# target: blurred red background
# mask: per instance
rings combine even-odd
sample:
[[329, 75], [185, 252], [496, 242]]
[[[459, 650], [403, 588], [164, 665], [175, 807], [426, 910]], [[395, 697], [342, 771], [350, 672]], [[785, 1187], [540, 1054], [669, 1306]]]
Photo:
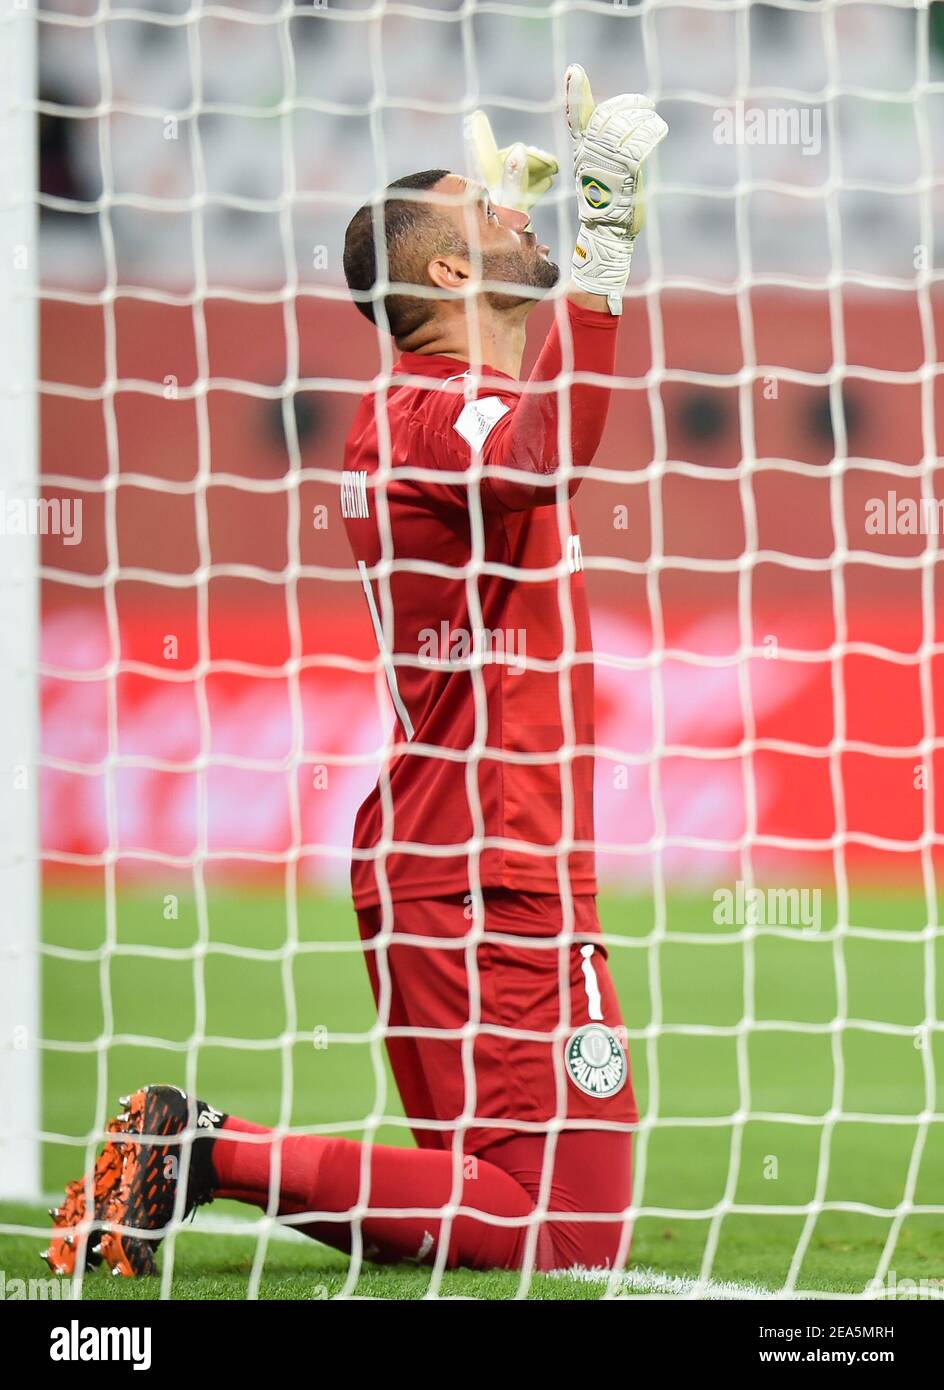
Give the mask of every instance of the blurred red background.
[[[662, 855], [672, 878], [717, 880], [743, 865], [736, 846], [749, 835], [754, 869], [767, 879], [833, 876], [833, 844], [843, 843], [851, 870], [881, 877], [917, 873], [919, 836], [936, 827], [944, 777], [923, 786], [920, 743], [935, 736], [944, 687], [936, 628], [937, 538], [866, 534], [866, 499], [921, 496], [921, 467], [942, 496], [936, 456], [944, 405], [936, 348], [944, 326], [944, 295], [923, 304], [914, 293], [779, 291], [662, 294], [629, 300], [620, 334], [619, 376], [597, 465], [614, 476], [585, 481], [577, 504], [598, 652], [633, 658], [629, 669], [598, 666], [599, 745], [597, 829], [605, 881], [644, 886], [651, 876], [653, 701], [663, 706], [666, 733], [657, 789], [670, 846]], [[83, 497], [83, 544], [46, 536], [43, 546], [44, 845], [50, 865], [74, 865], [108, 850], [189, 859], [206, 849], [242, 873], [258, 855], [277, 863], [301, 844], [304, 873], [319, 884], [343, 885], [353, 812], [373, 778], [388, 716], [371, 627], [337, 507], [343, 440], [359, 395], [382, 365], [376, 332], [344, 302], [303, 296], [293, 305], [208, 300], [203, 310], [120, 297], [112, 310], [47, 299], [42, 316], [42, 464], [47, 494]], [[294, 398], [300, 453], [297, 582], [287, 582], [292, 464], [281, 403], [296, 328], [301, 386]], [[841, 398], [848, 462], [838, 470], [826, 380], [844, 344]], [[667, 657], [651, 676], [654, 625], [665, 623]], [[752, 734], [743, 691], [750, 691], [756, 749], [739, 747]], [[199, 378], [212, 382], [204, 401], [186, 397]], [[327, 767], [326, 785], [313, 787], [312, 766]], [[296, 612], [301, 642], [293, 654], [291, 632]], [[284, 664], [300, 657], [296, 686]], [[532, 357], [544, 333], [532, 324]], [[206, 778], [194, 760], [210, 755]]]

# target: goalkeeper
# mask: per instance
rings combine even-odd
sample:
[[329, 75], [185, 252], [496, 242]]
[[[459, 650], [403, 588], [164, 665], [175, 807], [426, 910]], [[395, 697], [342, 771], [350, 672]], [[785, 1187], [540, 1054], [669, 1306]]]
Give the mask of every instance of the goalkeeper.
[[[387, 1147], [316, 1135], [281, 1135], [227, 1115], [168, 1086], [148, 1086], [131, 1097], [91, 1175], [68, 1189], [47, 1258], [62, 1273], [72, 1269], [90, 1220], [105, 1227], [85, 1255], [127, 1275], [152, 1272], [156, 1245], [168, 1222], [215, 1196], [236, 1197], [296, 1218], [295, 1224], [319, 1240], [381, 1260], [433, 1259], [442, 1245], [450, 1267], [614, 1267], [628, 1255], [632, 1128], [638, 1120], [619, 1009], [596, 912], [592, 791], [594, 741], [592, 647], [580, 545], [570, 501], [598, 446], [606, 417], [622, 298], [642, 220], [641, 166], [667, 130], [646, 97], [623, 95], [595, 105], [583, 69], [571, 67], [565, 82], [580, 224], [567, 291], [529, 381], [519, 382], [528, 316], [560, 274], [531, 229], [529, 210], [557, 173], [552, 157], [519, 144], [499, 151], [481, 112], [466, 127], [482, 183], [439, 169], [400, 179], [350, 221], [344, 251], [345, 274], [360, 311], [393, 336], [400, 351], [390, 387], [365, 396], [349, 435], [340, 500], [396, 710], [395, 747], [356, 821], [352, 877], [354, 903], [393, 1070], [418, 1149]], [[94, 1188], [95, 1213], [86, 1219], [85, 1197]]]

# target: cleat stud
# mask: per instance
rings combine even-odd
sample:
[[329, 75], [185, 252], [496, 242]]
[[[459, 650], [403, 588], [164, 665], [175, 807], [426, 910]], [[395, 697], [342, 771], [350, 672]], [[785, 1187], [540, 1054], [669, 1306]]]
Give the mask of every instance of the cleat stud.
[[130, 1098], [131, 1100], [130, 1094], [125, 1096], [119, 1097], [119, 1103], [122, 1107], [127, 1108], [130, 1104]]
[[48, 1208], [48, 1214], [54, 1221], [59, 1219], [60, 1214], [60, 1209], [56, 1207]]
[[101, 1243], [99, 1243], [92, 1247], [92, 1252], [93, 1256], [100, 1257], [102, 1253], [102, 1248]]

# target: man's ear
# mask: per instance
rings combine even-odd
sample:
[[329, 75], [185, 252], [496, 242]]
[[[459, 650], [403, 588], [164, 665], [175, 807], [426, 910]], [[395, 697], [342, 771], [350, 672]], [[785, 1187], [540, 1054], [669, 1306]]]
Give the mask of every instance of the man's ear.
[[468, 261], [458, 256], [451, 256], [438, 257], [429, 263], [427, 269], [429, 277], [435, 287], [449, 291], [461, 291], [468, 282], [471, 274], [471, 268]]

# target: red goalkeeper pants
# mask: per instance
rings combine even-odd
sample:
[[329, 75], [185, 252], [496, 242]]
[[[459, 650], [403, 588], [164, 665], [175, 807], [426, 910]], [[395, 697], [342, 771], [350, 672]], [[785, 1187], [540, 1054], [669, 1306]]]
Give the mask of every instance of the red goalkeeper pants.
[[[611, 1267], [626, 1260], [631, 1232], [621, 1215], [631, 1203], [631, 1128], [638, 1118], [618, 1007], [592, 896], [575, 898], [573, 919], [565, 923], [559, 898], [486, 889], [483, 938], [469, 950], [470, 915], [463, 897], [398, 903], [387, 934], [378, 909], [361, 910], [359, 924], [379, 1014], [392, 1031], [387, 1046], [400, 1094], [420, 1149], [404, 1149], [315, 1136], [283, 1137], [276, 1170], [269, 1131], [233, 1118], [213, 1149], [220, 1194], [241, 1198], [286, 1215], [318, 1214], [300, 1228], [328, 1244], [350, 1251], [358, 1229], [367, 1259], [432, 1259], [444, 1239], [448, 1266], [519, 1268]], [[468, 1041], [461, 1036], [471, 1020], [475, 1030]]]

